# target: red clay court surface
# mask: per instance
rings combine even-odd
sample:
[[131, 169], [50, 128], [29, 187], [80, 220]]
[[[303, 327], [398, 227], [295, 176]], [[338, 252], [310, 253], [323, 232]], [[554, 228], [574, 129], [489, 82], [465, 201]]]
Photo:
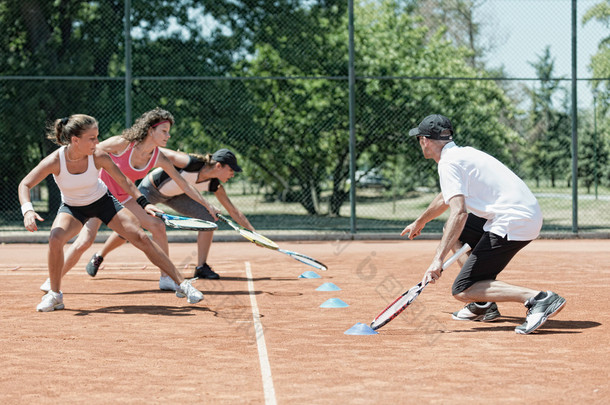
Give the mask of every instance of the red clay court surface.
[[[127, 244], [106, 258], [103, 268], [94, 279], [84, 272], [84, 264], [100, 245], [92, 247], [74, 270], [65, 277], [62, 287], [66, 310], [40, 314], [34, 310], [42, 295], [38, 288], [46, 277], [46, 244], [8, 244], [0, 246], [2, 293], [0, 340], [0, 404], [101, 404], [120, 403], [305, 404], [456, 403], [481, 404], [608, 403], [610, 268], [610, 240], [537, 240], [525, 248], [502, 274], [502, 280], [535, 288], [553, 290], [568, 299], [565, 309], [532, 335], [517, 335], [513, 330], [524, 319], [525, 307], [515, 303], [499, 303], [502, 318], [492, 323], [451, 321], [451, 312], [463, 306], [449, 294], [457, 266], [448, 269], [438, 284], [430, 285], [406, 312], [371, 336], [350, 336], [343, 333], [358, 322], [368, 324], [392, 299], [422, 279], [438, 241], [356, 241], [280, 243], [281, 247], [311, 255], [330, 266], [318, 279], [298, 278], [304, 272], [314, 270], [284, 255], [246, 243], [214, 243], [210, 262], [223, 278], [217, 281], [199, 280], [194, 284], [205, 293], [205, 300], [195, 306], [158, 289], [158, 273], [141, 252]], [[171, 258], [188, 277], [193, 275], [195, 244], [170, 244]], [[319, 308], [329, 298], [339, 298], [350, 306], [343, 308]], [[342, 290], [324, 293], [315, 289], [329, 281]]]

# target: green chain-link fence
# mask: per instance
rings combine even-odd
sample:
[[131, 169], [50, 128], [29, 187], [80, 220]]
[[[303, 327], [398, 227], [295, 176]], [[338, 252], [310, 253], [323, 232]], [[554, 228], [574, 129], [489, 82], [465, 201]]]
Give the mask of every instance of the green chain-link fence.
[[[99, 120], [101, 139], [118, 134], [140, 114], [157, 106], [170, 110], [177, 120], [168, 147], [188, 152], [208, 153], [225, 146], [235, 151], [245, 170], [226, 185], [231, 201], [245, 213], [257, 229], [362, 232], [399, 232], [427, 206], [439, 188], [435, 164], [424, 159], [416, 142], [405, 136], [427, 114], [440, 113], [453, 118], [457, 144], [474, 146], [495, 155], [526, 180], [541, 202], [545, 218], [543, 232], [607, 232], [610, 228], [610, 191], [608, 102], [610, 91], [609, 42], [610, 3], [606, 0], [580, 0], [576, 33], [586, 35], [578, 41], [595, 41], [600, 50], [584, 64], [591, 69], [578, 75], [578, 189], [573, 180], [571, 74], [555, 71], [553, 49], [535, 49], [536, 58], [524, 61], [536, 72], [528, 77], [515, 77], [501, 67], [491, 67], [483, 22], [489, 20], [490, 2], [482, 0], [354, 1], [354, 91], [353, 152], [355, 185], [350, 180], [350, 96], [349, 1], [269, 1], [124, 0], [92, 1], [7, 0], [0, 2], [0, 98], [0, 193], [0, 223], [3, 232], [23, 229], [16, 186], [29, 170], [56, 147], [44, 139], [45, 125], [51, 120], [75, 113], [91, 114]], [[556, 12], [569, 16], [559, 28], [570, 43], [572, 0], [523, 1], [497, 0], [510, 10], [545, 15]], [[59, 193], [50, 178], [33, 192], [33, 202], [49, 227], [59, 203]], [[557, 28], [553, 18], [538, 19], [540, 33]], [[587, 38], [586, 24], [602, 24], [602, 35]], [[433, 222], [426, 230], [440, 231], [442, 222]], [[532, 50], [523, 42], [523, 56]]]

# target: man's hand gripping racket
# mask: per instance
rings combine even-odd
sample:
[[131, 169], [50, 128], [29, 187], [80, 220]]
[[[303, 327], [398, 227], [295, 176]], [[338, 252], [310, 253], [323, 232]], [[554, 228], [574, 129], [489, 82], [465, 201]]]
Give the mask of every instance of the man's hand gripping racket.
[[[407, 308], [419, 295], [428, 284], [430, 280], [426, 280], [427, 272], [423, 280], [400, 296], [385, 309], [372, 321], [370, 325], [373, 330], [377, 330], [388, 323], [395, 318]], [[470, 247], [466, 242], [459, 250], [443, 263], [442, 270], [446, 269], [462, 255], [470, 249]]]

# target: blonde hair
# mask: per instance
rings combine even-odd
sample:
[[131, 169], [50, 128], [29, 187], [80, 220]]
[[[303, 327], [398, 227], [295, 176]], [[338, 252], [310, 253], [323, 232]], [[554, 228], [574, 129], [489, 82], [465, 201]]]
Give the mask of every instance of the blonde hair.
[[196, 153], [189, 153], [189, 156], [191, 156], [196, 159], [196, 160], [204, 163], [210, 165], [210, 164], [214, 164], [217, 162], [212, 159], [212, 154], [208, 153], [204, 155]]
[[93, 117], [82, 114], [76, 114], [60, 119], [56, 119], [53, 124], [49, 125], [47, 132], [47, 138], [52, 140], [56, 144], [61, 146], [70, 144], [72, 136], [80, 137], [84, 131], [98, 127], [98, 121]]
[[136, 120], [133, 126], [124, 130], [121, 135], [122, 137], [130, 142], [140, 143], [146, 138], [149, 129], [162, 122], [167, 121], [172, 125], [174, 124], [174, 116], [169, 112], [158, 107], [154, 109], [144, 113]]

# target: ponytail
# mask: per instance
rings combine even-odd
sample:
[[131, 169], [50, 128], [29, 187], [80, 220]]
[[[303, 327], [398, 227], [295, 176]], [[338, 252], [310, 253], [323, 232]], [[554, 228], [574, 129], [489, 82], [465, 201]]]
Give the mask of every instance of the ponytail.
[[62, 146], [70, 144], [72, 136], [80, 137], [85, 130], [98, 126], [97, 120], [93, 117], [82, 114], [75, 114], [70, 116], [55, 120], [53, 124], [48, 127], [47, 134], [47, 138], [51, 140], [58, 145]]
[[186, 167], [182, 169], [188, 172], [193, 172], [201, 170], [204, 166], [209, 167], [213, 166], [217, 162], [212, 159], [212, 154], [208, 154], [204, 155], [199, 154], [189, 153], [189, 161]]

